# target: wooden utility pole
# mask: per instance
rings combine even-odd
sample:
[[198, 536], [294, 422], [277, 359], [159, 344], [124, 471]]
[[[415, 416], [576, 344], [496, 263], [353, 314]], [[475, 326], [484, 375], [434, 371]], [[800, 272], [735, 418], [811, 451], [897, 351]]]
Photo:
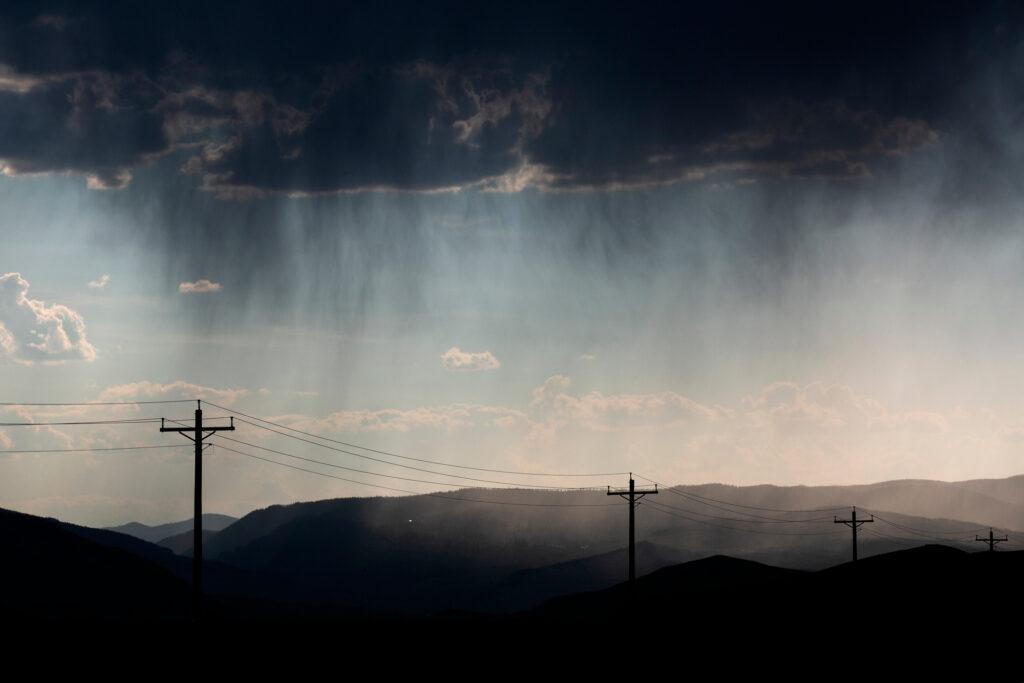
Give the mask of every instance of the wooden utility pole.
[[193, 542], [193, 619], [200, 620], [202, 611], [202, 561], [203, 555], [202, 538], [202, 457], [205, 439], [219, 431], [234, 431], [233, 416], [229, 426], [212, 427], [203, 425], [203, 415], [200, 401], [197, 401], [197, 408], [195, 412], [194, 427], [165, 427], [164, 418], [161, 418], [161, 432], [177, 432], [194, 442], [195, 451]]
[[976, 537], [975, 542], [986, 542], [989, 546], [989, 552], [994, 552], [996, 544], [1008, 541], [1008, 537], [1004, 536], [1003, 538], [995, 538], [994, 533], [991, 527], [987, 538]]
[[630, 472], [629, 489], [612, 489], [609, 485], [607, 495], [619, 496], [627, 500], [629, 504], [629, 531], [628, 554], [628, 581], [633, 582], [636, 576], [635, 545], [635, 508], [638, 500], [647, 495], [658, 494], [657, 484], [652, 488], [636, 489], [634, 481]]
[[853, 507], [851, 520], [839, 520], [836, 516], [833, 523], [840, 524], [844, 524], [848, 526], [852, 529], [852, 561], [856, 562], [858, 558], [857, 543], [857, 533], [860, 526], [865, 523], [870, 523], [874, 521], [872, 515], [870, 519], [862, 520], [857, 520], [857, 514], [856, 507]]

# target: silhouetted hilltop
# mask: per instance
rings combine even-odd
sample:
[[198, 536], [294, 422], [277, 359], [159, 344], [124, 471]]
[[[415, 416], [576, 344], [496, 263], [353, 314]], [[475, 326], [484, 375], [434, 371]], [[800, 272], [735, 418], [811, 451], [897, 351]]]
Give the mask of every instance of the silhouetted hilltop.
[[732, 632], [734, 637], [756, 627], [762, 645], [793, 642], [822, 644], [835, 637], [836, 643], [854, 635], [908, 642], [957, 640], [987, 638], [992, 644], [1007, 641], [1004, 619], [1024, 606], [1019, 591], [1011, 590], [1024, 567], [1024, 551], [994, 553], [965, 551], [934, 545], [894, 552], [814, 572], [788, 570], [729, 557], [716, 556], [658, 570], [630, 585], [625, 583], [604, 590], [556, 598], [519, 618], [538, 625], [571, 624], [595, 629], [629, 620], [664, 629], [671, 628], [679, 636], [707, 640], [707, 634]]
[[[475, 608], [479, 610], [509, 611], [533, 607], [553, 597], [576, 592], [595, 591], [622, 583], [626, 566], [626, 555], [623, 548], [601, 554], [536, 568], [519, 570], [493, 585], [489, 586], [476, 597]], [[638, 564], [646, 571], [652, 571], [660, 568], [694, 559], [685, 552], [648, 542], [639, 542], [636, 548]]]
[[0, 531], [7, 547], [12, 550], [0, 565], [0, 602], [5, 620], [79, 620], [98, 621], [179, 620], [188, 618], [189, 602], [189, 587], [169, 571], [131, 551], [98, 543], [75, 533], [56, 520], [36, 517], [0, 509]]
[[734, 595], [738, 592], [745, 593], [753, 588], [760, 590], [773, 589], [804, 574], [802, 571], [769, 566], [756, 562], [719, 555], [661, 569], [639, 578], [634, 585], [621, 582], [609, 589], [554, 598], [537, 609], [534, 614], [546, 618], [591, 621], [618, 618], [637, 610], [642, 615], [646, 609], [653, 611], [662, 605], [669, 607], [685, 603], [688, 607], [711, 596]]
[[[186, 532], [191, 532], [193, 527], [193, 519], [182, 520], [182, 521], [152, 526], [135, 522], [113, 527], [106, 527], [107, 530], [125, 534], [153, 543], [158, 543], [165, 539], [179, 535]], [[220, 531], [235, 522], [237, 518], [226, 515], [211, 513], [207, 513], [202, 515], [202, 523], [204, 531]]]

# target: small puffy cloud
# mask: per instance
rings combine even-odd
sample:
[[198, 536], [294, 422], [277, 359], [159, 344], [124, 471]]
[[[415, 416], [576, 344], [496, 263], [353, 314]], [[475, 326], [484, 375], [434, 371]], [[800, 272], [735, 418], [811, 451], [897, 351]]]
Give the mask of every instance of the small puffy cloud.
[[221, 283], [213, 282], [205, 278], [192, 282], [183, 282], [178, 285], [178, 292], [185, 294], [196, 294], [215, 293], [221, 291], [222, 287]]
[[109, 284], [111, 277], [107, 274], [101, 274], [98, 278], [87, 283], [87, 286], [92, 289], [103, 289]]
[[168, 384], [163, 384], [146, 381], [113, 386], [109, 387], [100, 393], [96, 400], [102, 402], [114, 402], [140, 400], [157, 400], [202, 399], [229, 406], [249, 392], [245, 389], [224, 389], [207, 387], [179, 380]]
[[452, 347], [441, 355], [442, 363], [445, 369], [452, 371], [473, 371], [492, 370], [500, 367], [500, 363], [490, 351], [474, 352], [464, 351], [457, 347]]
[[94, 360], [97, 356], [95, 348], [86, 340], [84, 320], [78, 313], [65, 305], [51, 304], [28, 297], [29, 283], [18, 273], [11, 272], [0, 277], [0, 354], [21, 363], [46, 362], [60, 362], [68, 360]]
[[597, 357], [596, 354], [583, 354], [578, 358], [583, 361], [590, 362], [596, 360]]

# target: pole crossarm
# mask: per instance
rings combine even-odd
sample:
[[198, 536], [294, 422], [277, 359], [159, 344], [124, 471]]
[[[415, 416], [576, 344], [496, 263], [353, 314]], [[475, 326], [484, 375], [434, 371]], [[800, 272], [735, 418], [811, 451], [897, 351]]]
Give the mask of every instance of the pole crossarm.
[[198, 422], [201, 428], [191, 427], [166, 427], [165, 422], [166, 418], [161, 418], [161, 423], [160, 432], [176, 432], [181, 434], [194, 441], [194, 435], [197, 431], [201, 431], [203, 440], [217, 432], [222, 431], [235, 431], [235, 427], [233, 423], [233, 416], [230, 416], [230, 426], [205, 426]]
[[989, 547], [988, 549], [991, 553], [995, 551], [995, 546], [999, 543], [1008, 541], [1008, 535], [1001, 538], [997, 538], [994, 536], [994, 532], [991, 527], [988, 536], [988, 537], [976, 537], [975, 541], [987, 543]]

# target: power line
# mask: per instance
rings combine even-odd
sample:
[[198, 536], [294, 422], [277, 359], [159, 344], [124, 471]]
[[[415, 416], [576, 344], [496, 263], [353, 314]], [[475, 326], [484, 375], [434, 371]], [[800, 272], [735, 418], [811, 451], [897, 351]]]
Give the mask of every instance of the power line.
[[[495, 473], [525, 476], [579, 477], [616, 476], [629, 474], [626, 472], [565, 473], [535, 472], [527, 472], [495, 469], [476, 467], [402, 455], [392, 452], [375, 449], [349, 442], [333, 439], [244, 413], [202, 399], [202, 402], [236, 415], [267, 424], [286, 430], [325, 441], [378, 454], [401, 459], [454, 468]], [[257, 427], [281, 433], [258, 424], [252, 424]]]
[[[911, 532], [918, 532], [922, 534], [933, 536], [937, 534], [956, 535], [975, 533], [986, 530], [988, 527], [976, 527], [963, 530], [953, 531], [927, 530], [909, 526], [894, 522], [881, 517], [876, 513], [871, 513], [878, 519], [892, 526]], [[870, 513], [872, 511], [862, 507]]]
[[663, 504], [651, 500], [646, 504], [654, 506], [653, 509], [668, 515], [681, 518], [690, 521], [714, 527], [719, 528], [742, 532], [779, 536], [816, 536], [833, 535], [844, 532], [839, 531], [823, 532], [794, 532], [772, 531], [738, 528], [697, 519], [666, 509], [660, 509]]
[[[719, 520], [754, 524], [803, 523], [819, 523], [828, 519], [827, 517], [799, 520], [790, 520], [773, 518], [761, 517], [754, 519], [748, 519], [732, 517], [724, 517], [701, 512], [694, 510], [676, 507], [666, 503], [659, 502], [660, 505], [683, 512]], [[728, 512], [734, 512], [730, 510], [724, 510]]]
[[173, 445], [158, 445], [111, 447], [81, 448], [55, 449], [28, 449], [6, 450], [0, 450], [0, 454], [8, 453], [13, 454], [48, 453], [73, 452], [92, 452], [115, 451], [126, 451], [152, 449], [185, 448], [190, 446], [184, 444], [177, 444]]
[[[522, 485], [511, 482], [505, 482], [481, 479], [416, 467], [394, 462], [317, 442], [255, 423], [245, 419], [239, 418], [239, 422], [322, 448], [342, 453], [367, 460], [409, 470], [477, 482], [516, 485]], [[556, 489], [561, 488], [538, 485], [534, 488], [551, 488]]]
[[[743, 514], [755, 519], [738, 519], [734, 521], [755, 521], [764, 520], [764, 523], [801, 523], [822, 521], [829, 519], [826, 517], [821, 517], [805, 519], [785, 519], [743, 512], [734, 510], [707, 502], [700, 498], [670, 487], [670, 492], [703, 505], [716, 509], [735, 514]], [[686, 510], [695, 514], [701, 514], [694, 511]]]
[[447, 495], [433, 492], [419, 492], [341, 477], [268, 459], [218, 444], [218, 448], [261, 461], [316, 475], [371, 487], [419, 496], [424, 496], [456, 501], [527, 507], [562, 508], [585, 507], [617, 507], [623, 505], [618, 503], [589, 504], [527, 503], [508, 501], [498, 501]]
[[907, 532], [930, 540], [942, 542], [959, 542], [964, 543], [972, 539], [949, 539], [936, 536], [935, 533], [945, 533], [950, 534], [954, 533], [961, 534], [967, 532], [929, 532], [902, 525], [883, 518], [875, 514], [874, 518], [888, 525], [902, 530]]
[[872, 535], [883, 538], [901, 543], [909, 547], [914, 547], [918, 546], [922, 543], [913, 539], [909, 539], [890, 535], [873, 529], [865, 528], [861, 530]]
[[183, 403], [192, 403], [197, 399], [179, 399], [177, 400], [158, 400], [136, 401], [98, 402], [0, 402], [0, 406], [49, 407], [76, 406], [98, 406], [131, 405], [166, 404]]
[[[696, 494], [691, 491], [685, 491], [686, 495], [713, 502], [740, 508], [771, 512], [792, 513], [802, 513], [831, 512], [841, 510], [846, 510], [850, 506], [841, 506], [820, 508], [802, 509], [787, 509], [755, 506], [726, 501]], [[683, 485], [679, 485], [666, 489], [675, 492], [683, 487]], [[654, 481], [646, 477], [642, 477], [646, 480]]]
[[82, 421], [29, 422], [8, 422], [0, 423], [0, 427], [15, 427], [26, 426], [30, 427], [41, 426], [59, 426], [82, 425], [121, 424], [139, 424], [159, 422], [161, 418], [132, 418], [130, 419], [100, 420]]
[[[454, 483], [420, 479], [384, 474], [304, 457], [278, 450], [250, 443], [226, 436], [217, 435], [218, 440], [226, 440], [231, 442], [283, 456], [312, 463], [353, 472], [392, 479], [444, 486], [459, 486]], [[542, 489], [556, 491], [597, 491], [601, 489], [591, 487], [583, 488], [564, 488], [548, 486], [525, 488], [516, 483], [463, 477], [459, 478], [482, 483], [505, 484], [527, 490], [535, 490]], [[445, 476], [454, 477], [458, 475], [450, 475], [443, 473], [436, 473]]]

